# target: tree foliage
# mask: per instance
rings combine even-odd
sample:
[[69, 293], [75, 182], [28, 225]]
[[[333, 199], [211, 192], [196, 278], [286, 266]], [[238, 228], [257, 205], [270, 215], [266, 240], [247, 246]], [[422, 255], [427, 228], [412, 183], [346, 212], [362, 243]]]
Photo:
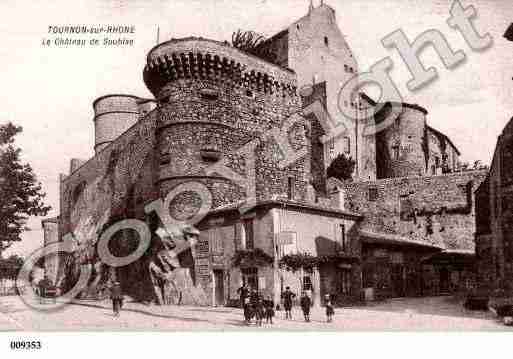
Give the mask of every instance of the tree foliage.
[[295, 272], [301, 268], [307, 271], [310, 271], [321, 266], [325, 264], [334, 264], [336, 265], [343, 262], [354, 262], [358, 261], [357, 257], [352, 256], [347, 254], [341, 253], [329, 255], [325, 255], [315, 256], [306, 252], [302, 253], [289, 254], [285, 255], [279, 260], [278, 265], [282, 268]]
[[235, 267], [246, 267], [261, 266], [270, 265], [274, 263], [274, 258], [266, 253], [260, 248], [256, 248], [252, 250], [237, 250], [234, 255], [232, 259], [232, 265]]
[[18, 273], [22, 267], [24, 262], [23, 258], [17, 255], [12, 255], [9, 257], [4, 259], [0, 258], [0, 279], [13, 279], [17, 277]]
[[342, 181], [351, 179], [355, 166], [355, 161], [351, 157], [347, 158], [344, 154], [340, 154], [332, 161], [327, 170], [327, 178], [336, 178]]
[[30, 229], [26, 227], [26, 222], [29, 216], [43, 216], [47, 214], [51, 207], [45, 205], [43, 201], [45, 194], [30, 165], [21, 161], [20, 156], [21, 150], [14, 145], [15, 136], [22, 131], [22, 127], [16, 126], [9, 122], [4, 125], [0, 125], [0, 256], [3, 251], [17, 241], [21, 240], [20, 236], [23, 231]]

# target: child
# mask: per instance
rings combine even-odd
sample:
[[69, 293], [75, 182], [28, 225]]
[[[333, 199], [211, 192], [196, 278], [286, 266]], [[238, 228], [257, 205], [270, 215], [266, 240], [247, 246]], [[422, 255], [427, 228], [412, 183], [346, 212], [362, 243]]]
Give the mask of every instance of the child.
[[325, 297], [326, 312], [327, 318], [327, 322], [332, 322], [332, 318], [334, 314], [334, 309], [330, 294], [326, 294]]
[[274, 310], [274, 303], [270, 296], [268, 296], [266, 300], [264, 302], [265, 311], [266, 323], [268, 323], [273, 324], [272, 318], [273, 319], [275, 313]]
[[304, 317], [306, 322], [310, 322], [309, 313], [310, 315], [311, 300], [309, 296], [308, 296], [306, 292], [303, 292], [301, 297], [300, 300], [300, 305], [303, 312]]
[[249, 325], [251, 321], [251, 319], [253, 315], [251, 306], [250, 299], [249, 297], [246, 297], [243, 304], [244, 316], [246, 324]]
[[117, 281], [112, 285], [111, 290], [111, 299], [113, 304], [113, 308], [114, 316], [119, 317], [121, 308], [123, 304], [123, 299], [122, 290], [119, 282]]

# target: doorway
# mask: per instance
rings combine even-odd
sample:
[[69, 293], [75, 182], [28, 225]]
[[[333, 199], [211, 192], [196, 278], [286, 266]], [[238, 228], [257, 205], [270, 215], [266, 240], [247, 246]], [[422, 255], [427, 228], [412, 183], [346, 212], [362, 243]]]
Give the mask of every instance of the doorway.
[[214, 280], [215, 284], [214, 291], [214, 305], [217, 306], [223, 306], [225, 305], [224, 298], [224, 271], [222, 270], [215, 270], [213, 271], [214, 275]]
[[440, 268], [439, 275], [440, 273], [439, 284], [439, 288], [440, 294], [447, 294], [449, 291], [449, 271], [447, 268], [443, 267], [444, 268]]
[[395, 297], [403, 297], [405, 296], [404, 279], [405, 274], [404, 267], [402, 264], [392, 264], [391, 278], [392, 290], [392, 296]]

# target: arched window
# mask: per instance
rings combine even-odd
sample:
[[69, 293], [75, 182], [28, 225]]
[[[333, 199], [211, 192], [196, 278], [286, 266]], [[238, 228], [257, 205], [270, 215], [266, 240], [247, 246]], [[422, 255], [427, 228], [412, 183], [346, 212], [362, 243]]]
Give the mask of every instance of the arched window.
[[324, 42], [327, 47], [329, 45], [329, 41], [327, 36], [324, 37]]

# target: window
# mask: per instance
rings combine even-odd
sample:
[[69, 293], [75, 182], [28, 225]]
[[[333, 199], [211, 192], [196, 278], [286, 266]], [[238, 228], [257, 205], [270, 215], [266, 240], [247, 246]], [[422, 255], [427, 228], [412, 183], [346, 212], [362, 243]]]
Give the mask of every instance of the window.
[[405, 195], [406, 196], [401, 196], [400, 201], [400, 219], [403, 221], [409, 221], [413, 219], [414, 206], [412, 201], [409, 197]]
[[325, 35], [324, 40], [324, 42], [327, 47], [329, 44], [328, 36], [327, 38]]
[[346, 154], [350, 154], [351, 150], [350, 152], [350, 138], [348, 137], [344, 137], [344, 151]]
[[222, 254], [223, 252], [223, 233], [221, 228], [213, 228], [210, 232], [210, 237], [209, 239], [211, 251], [214, 254]]
[[349, 72], [348, 67], [345, 63], [344, 68], [344, 70], [347, 72]]
[[329, 157], [330, 159], [334, 159], [335, 155], [335, 146], [333, 140], [331, 143], [330, 141], [329, 150]]
[[313, 287], [312, 284], [311, 277], [309, 276], [304, 276], [303, 279], [303, 291], [307, 291], [309, 290], [311, 291]]
[[375, 187], [371, 187], [370, 186], [368, 195], [369, 201], [376, 201], [378, 197], [378, 189]]
[[345, 252], [346, 252], [347, 248], [346, 237], [345, 226], [346, 225], [342, 224], [340, 226], [341, 243], [342, 251]]
[[253, 220], [251, 219], [244, 219], [243, 222], [245, 237], [245, 248], [246, 250], [250, 250], [254, 249], [254, 239]]
[[400, 148], [399, 144], [395, 144], [392, 148], [393, 152], [393, 156], [395, 160], [399, 160], [400, 156]]
[[288, 191], [287, 195], [288, 199], [293, 199], [294, 197], [294, 177], [290, 176], [289, 178], [288, 176], [288, 182], [287, 191]]

